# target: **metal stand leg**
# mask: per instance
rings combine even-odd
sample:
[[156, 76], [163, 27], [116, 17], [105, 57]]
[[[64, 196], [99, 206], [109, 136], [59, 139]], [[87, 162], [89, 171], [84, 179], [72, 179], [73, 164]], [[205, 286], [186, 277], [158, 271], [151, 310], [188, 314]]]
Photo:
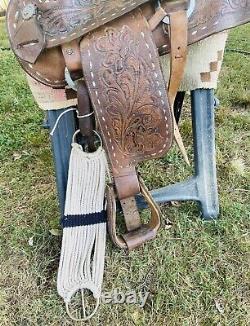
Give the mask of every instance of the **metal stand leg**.
[[174, 113], [175, 119], [178, 125], [180, 119], [182, 110], [185, 97], [186, 92], [178, 92], [176, 96], [176, 98], [174, 104]]
[[[205, 90], [199, 89], [191, 92], [193, 133], [195, 170], [195, 175], [186, 181], [151, 191], [156, 202], [161, 203], [172, 201], [184, 201], [191, 200], [198, 201], [201, 207], [203, 218], [207, 220], [217, 218], [219, 213], [218, 194], [216, 172], [215, 145], [214, 105], [214, 95], [213, 90]], [[138, 207], [145, 207], [145, 203], [141, 197], [138, 197]]]
[[[71, 111], [62, 116], [54, 133], [51, 137], [53, 154], [55, 167], [56, 179], [59, 200], [61, 215], [63, 216], [64, 212], [65, 196], [66, 192], [68, 172], [69, 160], [71, 148], [72, 137], [75, 131], [75, 120], [74, 113], [75, 112]], [[55, 124], [60, 114], [67, 109], [62, 109], [60, 110], [54, 110], [48, 111], [48, 123], [51, 130]]]

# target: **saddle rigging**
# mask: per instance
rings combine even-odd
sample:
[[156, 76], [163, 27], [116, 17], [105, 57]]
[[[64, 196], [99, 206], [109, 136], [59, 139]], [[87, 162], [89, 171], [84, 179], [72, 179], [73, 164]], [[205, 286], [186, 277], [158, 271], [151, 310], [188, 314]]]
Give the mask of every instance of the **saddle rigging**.
[[[108, 219], [108, 229], [112, 240], [117, 246], [131, 250], [154, 238], [160, 225], [160, 211], [136, 170], [136, 166], [142, 161], [161, 157], [167, 153], [171, 146], [174, 137], [188, 164], [188, 160], [173, 112], [174, 103], [184, 72], [189, 45], [214, 34], [250, 21], [249, 0], [236, 1], [232, 0], [168, 0], [164, 1], [132, 0], [109, 0], [87, 1], [65, 0], [61, 1], [11, 0], [7, 13], [7, 27], [12, 48], [23, 69], [32, 77], [41, 83], [54, 88], [68, 88], [68, 84], [75, 89], [78, 102], [78, 125], [88, 152], [96, 152], [94, 129], [100, 133], [112, 173], [112, 182], [108, 184], [106, 192]], [[143, 196], [151, 211], [151, 218], [148, 224], [142, 224], [136, 204], [136, 196]], [[116, 200], [120, 202], [127, 230], [126, 234], [118, 235], [116, 231]], [[159, 55], [170, 53], [171, 61], [169, 82], [164, 81], [159, 61]]]

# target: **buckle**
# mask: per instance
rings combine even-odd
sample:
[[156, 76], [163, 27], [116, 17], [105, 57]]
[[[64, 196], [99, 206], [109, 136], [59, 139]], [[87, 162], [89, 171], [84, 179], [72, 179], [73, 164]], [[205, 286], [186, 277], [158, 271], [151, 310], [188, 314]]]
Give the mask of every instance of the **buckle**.
[[73, 81], [71, 77], [70, 73], [67, 67], [65, 67], [65, 73], [64, 71], [65, 79], [65, 80], [68, 86], [72, 89], [77, 92], [77, 81]]
[[132, 250], [140, 246], [146, 242], [155, 238], [158, 230], [160, 226], [160, 218], [161, 212], [159, 207], [154, 201], [150, 193], [144, 183], [141, 177], [139, 177], [140, 190], [142, 195], [147, 203], [151, 211], [151, 216], [150, 220], [147, 224], [143, 224], [140, 220], [139, 223], [135, 223], [135, 229], [131, 228], [131, 224], [126, 228], [130, 229], [128, 232], [122, 235], [118, 235], [116, 231], [116, 210], [116, 197], [114, 192], [113, 185], [108, 185], [106, 191], [107, 201], [108, 223], [108, 228], [110, 236], [114, 244], [120, 248], [125, 249]]

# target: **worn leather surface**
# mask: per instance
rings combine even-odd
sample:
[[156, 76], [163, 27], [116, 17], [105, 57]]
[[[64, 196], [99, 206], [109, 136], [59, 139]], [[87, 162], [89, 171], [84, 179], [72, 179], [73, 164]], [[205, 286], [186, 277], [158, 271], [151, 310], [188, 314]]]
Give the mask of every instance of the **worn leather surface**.
[[[80, 45], [84, 77], [87, 84], [91, 100], [111, 163], [118, 193], [119, 199], [134, 195], [139, 192], [139, 188], [136, 184], [135, 169], [137, 163], [146, 159], [159, 157], [168, 151], [172, 143], [173, 126], [171, 112], [166, 95], [165, 85], [160, 67], [157, 50], [153, 41], [152, 35], [144, 18], [139, 11], [137, 11], [106, 25], [106, 28], [101, 28], [84, 38]], [[128, 188], [124, 193], [124, 187]]]
[[[84, 35], [88, 31], [94, 29], [100, 24], [104, 24], [105, 20], [101, 21], [102, 14], [100, 9], [106, 4], [105, 10], [102, 12], [108, 17], [107, 21], [115, 18], [118, 13], [114, 14], [111, 4], [115, 4], [115, 8], [123, 9], [122, 5], [126, 4], [126, 10], [119, 11], [119, 15], [131, 10], [135, 7], [148, 1], [113, 1], [109, 0], [97, 2], [95, 15], [91, 18], [96, 17], [100, 18], [96, 24], [90, 20], [87, 3], [93, 8], [93, 1], [81, 1], [75, 6], [71, 3], [71, 11], [67, 7], [71, 1], [66, 1], [67, 5], [64, 9], [56, 10], [52, 13], [52, 9], [58, 6], [59, 1], [49, 1], [44, 2], [11, 0], [7, 14], [7, 24], [11, 45], [20, 62], [24, 69], [35, 79], [49, 86], [62, 89], [65, 85], [64, 74], [65, 63], [61, 51], [56, 45], [67, 43], [71, 40]], [[188, 30], [188, 44], [194, 43], [211, 35], [250, 21], [250, 0], [197, 0], [195, 10], [189, 19]], [[170, 42], [167, 30], [159, 26], [153, 33], [155, 43], [161, 55], [170, 52]], [[36, 3], [39, 9], [40, 16], [35, 19], [33, 15], [29, 20], [23, 20], [22, 10], [29, 3]], [[155, 10], [155, 1], [143, 4], [141, 8], [144, 15], [149, 21]], [[83, 16], [80, 25], [74, 30], [72, 21], [82, 15]], [[86, 30], [84, 29], [87, 22], [91, 23]], [[162, 1], [163, 8], [169, 1]], [[31, 30], [35, 34], [31, 38]], [[72, 37], [70, 33], [76, 33]], [[88, 19], [84, 16], [87, 15]]]
[[[172, 143], [173, 133], [173, 120], [167, 97], [167, 92], [160, 67], [158, 52], [155, 46], [149, 26], [141, 12], [137, 10], [107, 24], [84, 37], [80, 43], [80, 48], [82, 67], [85, 80], [106, 151], [108, 155], [115, 186], [115, 194], [112, 199], [107, 193], [109, 199], [109, 222], [111, 226], [111, 234], [113, 241], [123, 247], [125, 242], [127, 248], [131, 250], [155, 237], [160, 224], [160, 212], [158, 207], [153, 201], [151, 196], [144, 189], [140, 183], [136, 171], [136, 164], [147, 159], [160, 157], [169, 150]], [[151, 218], [149, 224], [145, 225], [141, 223], [134, 196], [142, 191], [151, 209]], [[121, 238], [116, 235], [116, 211], [114, 203], [116, 195], [120, 200], [128, 232]]]
[[[33, 44], [40, 33], [44, 36], [44, 40], [39, 37], [40, 48], [50, 48], [61, 44], [66, 41], [68, 42], [93, 30], [106, 23], [131, 11], [149, 0], [99, 0], [95, 1], [83, 0], [62, 0], [58, 1], [52, 0], [43, 1], [39, 0], [13, 0], [8, 10], [9, 23], [13, 25], [10, 30], [14, 31], [11, 34], [16, 44], [20, 44], [25, 40], [26, 45], [24, 49], [30, 49], [35, 46], [29, 46], [29, 43]], [[22, 50], [18, 48], [19, 57], [26, 60], [25, 55], [22, 58]], [[36, 59], [36, 54], [34, 54], [34, 62]], [[33, 28], [30, 27], [32, 23]]]
[[[145, 191], [145, 198], [151, 208], [151, 222], [147, 225], [140, 224], [134, 196], [142, 191], [135, 168], [138, 163], [145, 160], [163, 156], [169, 149], [172, 143], [174, 126], [166, 88], [160, 67], [158, 54], [172, 53], [172, 72], [169, 86], [170, 104], [172, 105], [184, 70], [187, 44], [193, 43], [213, 34], [249, 21], [249, 0], [196, 0], [195, 7], [187, 25], [185, 7], [187, 1], [161, 1], [162, 7], [154, 16], [156, 1], [138, 0], [45, 0], [11, 0], [7, 15], [7, 25], [12, 48], [23, 68], [35, 79], [47, 85], [57, 88], [65, 87], [64, 72], [66, 66], [71, 72], [72, 77], [79, 78], [83, 74], [112, 169], [116, 192], [113, 196], [113, 208], [115, 195], [121, 200], [130, 233], [122, 236], [129, 250], [155, 237], [159, 224], [159, 209]], [[82, 108], [89, 105], [89, 101], [85, 86], [82, 81], [78, 88], [79, 104]], [[157, 25], [163, 17], [164, 11], [168, 14], [172, 29], [163, 24]], [[111, 225], [115, 228], [115, 213], [114, 208], [111, 213]], [[113, 228], [114, 241], [120, 242]], [[84, 131], [86, 126], [80, 125]]]
[[[128, 232], [126, 234], [120, 235], [117, 229], [116, 202], [116, 198], [114, 190], [112, 185], [107, 185], [106, 193], [107, 205], [108, 225], [108, 229], [111, 239], [116, 246], [120, 248], [125, 249], [131, 250], [136, 248], [146, 242], [155, 238], [161, 222], [160, 220], [161, 212], [159, 206], [156, 204], [147, 188], [142, 180], [139, 176], [140, 189], [141, 193], [148, 204], [151, 212], [151, 216], [149, 222], [146, 224], [140, 222], [142, 221], [132, 221], [133, 216], [129, 218], [127, 217], [126, 223]], [[128, 226], [129, 222], [133, 224], [132, 227]], [[135, 227], [135, 223], [137, 223], [137, 227]]]

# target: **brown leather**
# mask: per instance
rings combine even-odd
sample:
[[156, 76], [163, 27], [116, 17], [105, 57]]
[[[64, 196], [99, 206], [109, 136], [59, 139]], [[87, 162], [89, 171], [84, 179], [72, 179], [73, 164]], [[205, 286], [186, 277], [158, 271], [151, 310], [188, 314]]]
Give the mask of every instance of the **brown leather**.
[[[187, 55], [187, 49], [188, 37], [187, 33], [188, 29], [188, 21], [185, 2], [182, 6], [177, 2], [177, 6], [175, 3], [170, 3], [171, 7], [167, 9], [172, 11], [169, 14], [169, 18], [170, 22], [168, 30], [170, 39], [171, 52], [170, 69], [170, 76], [168, 84], [168, 95], [170, 106], [173, 113], [174, 102], [180, 85], [183, 78], [186, 65]], [[174, 132], [175, 140], [179, 147], [186, 163], [190, 165], [186, 150], [181, 137], [178, 126], [174, 117]]]
[[157, 8], [155, 13], [150, 18], [148, 21], [149, 27], [152, 32], [154, 31], [161, 22], [167, 15], [166, 11], [160, 6], [161, 7]]
[[[41, 42], [40, 48], [49, 48], [54, 47], [66, 42], [69, 42], [117, 18], [126, 14], [144, 3], [148, 2], [148, 0], [117, 0], [95, 1], [83, 1], [67, 0], [53, 1], [25, 0], [21, 1], [17, 0], [12, 1], [12, 6], [10, 6], [8, 15], [16, 25], [15, 29], [19, 33], [12, 33], [13, 42], [19, 47], [19, 58], [26, 60], [26, 53], [22, 54], [26, 47], [22, 47], [24, 37], [26, 36], [25, 40], [26, 44], [31, 44], [35, 42], [39, 45]], [[39, 32], [30, 25], [31, 20], [34, 21], [34, 26], [39, 26]], [[34, 55], [30, 63], [34, 63], [40, 53]], [[36, 38], [41, 32], [44, 39]], [[29, 28], [31, 36], [26, 33]]]
[[169, 101], [172, 109], [174, 104], [175, 98], [177, 93], [181, 82], [183, 78], [186, 64], [187, 54], [187, 29], [188, 23], [186, 11], [180, 10], [181, 11], [171, 12], [169, 15], [170, 21], [169, 30], [171, 49], [170, 73], [170, 77], [168, 85], [168, 89]]
[[[130, 231], [128, 232], [138, 229], [141, 225], [141, 221], [138, 209], [136, 203], [136, 201], [135, 197], [130, 197], [120, 200], [120, 202], [124, 216], [124, 218], [126, 225], [127, 231]], [[140, 189], [139, 187], [139, 191], [140, 193]]]
[[[167, 152], [172, 143], [172, 117], [166, 95], [166, 90], [158, 59], [158, 55], [148, 25], [139, 11], [132, 14], [125, 16], [114, 22], [107, 24], [105, 28], [101, 28], [84, 38], [81, 42], [81, 53], [84, 76], [88, 87], [90, 96], [109, 157], [115, 179], [126, 176], [133, 175], [133, 167], [143, 160], [162, 156]], [[128, 192], [126, 198], [136, 194]], [[115, 185], [119, 188], [119, 182]], [[123, 194], [120, 199], [124, 198]]]
[[[19, 60], [24, 70], [34, 78], [39, 81], [49, 86], [57, 88], [61, 88], [65, 87], [64, 73], [65, 63], [60, 48], [55, 47], [57, 45], [70, 42], [72, 40], [82, 36], [91, 29], [95, 29], [99, 24], [103, 24], [107, 21], [124, 14], [140, 4], [147, 3], [142, 6], [143, 15], [149, 20], [155, 13], [155, 2], [139, 1], [113, 1], [109, 0], [101, 2], [100, 5], [106, 8], [98, 7], [93, 19], [99, 20], [97, 25], [89, 26], [85, 31], [84, 29], [90, 18], [86, 18], [86, 12], [89, 14], [86, 2], [79, 2], [75, 7], [72, 0], [62, 1], [71, 9], [65, 10], [61, 5], [59, 9], [57, 1], [53, 2], [49, 1], [44, 2], [36, 1], [25, 1], [23, 6], [22, 1], [12, 0], [7, 11], [7, 27], [12, 48]], [[250, 12], [250, 5], [248, 0], [241, 0], [237, 1], [229, 0], [196, 0], [196, 6], [192, 15], [189, 19], [188, 30], [188, 44], [194, 43], [215, 33], [249, 22]], [[165, 34], [163, 25], [157, 27], [153, 33], [155, 43], [159, 50], [160, 54], [170, 53], [170, 45], [169, 36]], [[43, 17], [38, 23], [34, 16], [28, 20], [24, 20], [22, 14], [23, 7], [31, 2], [35, 3]], [[28, 46], [30, 39], [34, 41], [34, 37], [27, 36], [28, 28], [24, 28], [28, 22], [31, 26], [29, 30], [37, 30], [37, 43], [33, 42]], [[40, 44], [39, 27], [40, 25], [45, 33], [45, 43]], [[114, 16], [112, 16], [114, 8], [119, 8], [125, 3], [127, 10], [117, 12]], [[31, 50], [35, 52], [31, 55], [38, 58], [34, 64], [27, 61], [35, 61], [30, 59]], [[99, 16], [103, 12], [109, 18], [105, 21], [102, 21]], [[167, 0], [161, 1], [162, 7], [166, 12], [165, 6], [169, 5]], [[77, 27], [72, 25], [79, 19]], [[40, 49], [42, 49], [42, 53], [38, 56]], [[25, 47], [19, 46], [26, 43]], [[88, 3], [93, 7], [90, 0]]]
[[146, 159], [160, 157], [169, 150], [172, 142], [173, 128], [171, 111], [166, 96], [166, 90], [158, 59], [158, 54], [154, 44], [149, 26], [139, 10], [123, 17], [100, 28], [83, 38], [80, 45], [83, 70], [85, 79], [106, 150], [111, 164], [116, 190], [119, 200], [123, 200], [122, 205], [127, 226], [130, 230], [125, 239], [129, 248], [133, 248], [136, 242], [141, 243], [153, 237], [154, 233], [151, 229], [140, 227], [140, 231], [137, 230], [139, 226], [139, 216], [132, 197], [141, 192], [135, 168], [138, 163]]
[[139, 178], [141, 194], [142, 194], [149, 207], [151, 212], [151, 216], [150, 220], [148, 224], [140, 224], [137, 228], [134, 224], [131, 231], [122, 235], [118, 235], [116, 229], [116, 197], [114, 191], [113, 185], [108, 185], [106, 192], [107, 204], [108, 226], [108, 231], [113, 243], [120, 248], [125, 249], [132, 250], [140, 246], [144, 243], [155, 238], [158, 230], [160, 226], [160, 216], [161, 214], [159, 206], [155, 203], [150, 193], [147, 189], [141, 178]]
[[132, 197], [140, 192], [140, 187], [139, 185], [137, 173], [134, 166], [132, 166], [127, 168], [122, 171], [117, 172], [113, 172], [114, 174], [115, 181], [116, 185], [116, 191], [118, 196], [120, 200], [124, 199], [128, 197], [128, 193]]
[[16, 55], [20, 58], [30, 63], [34, 64], [42, 51], [45, 47], [46, 43], [45, 39], [45, 35], [42, 30], [41, 26], [37, 25], [36, 17], [32, 16], [29, 20], [26, 21], [24, 31], [22, 28], [18, 28], [13, 36], [14, 40], [18, 40], [17, 41], [15, 48]]
[[87, 146], [88, 146], [88, 151], [93, 153], [96, 149], [94, 142], [95, 135], [93, 131], [94, 129], [94, 120], [92, 115], [89, 115], [93, 112], [91, 108], [90, 101], [87, 88], [85, 82], [81, 80], [82, 81], [78, 81], [77, 86], [77, 87], [78, 108], [77, 113], [78, 123], [81, 134], [83, 136]]
[[71, 73], [72, 72], [81, 70], [81, 64], [80, 45], [79, 47], [80, 40], [78, 39], [76, 39], [72, 41], [67, 43], [62, 44], [62, 52], [64, 57], [65, 63], [65, 65]]

